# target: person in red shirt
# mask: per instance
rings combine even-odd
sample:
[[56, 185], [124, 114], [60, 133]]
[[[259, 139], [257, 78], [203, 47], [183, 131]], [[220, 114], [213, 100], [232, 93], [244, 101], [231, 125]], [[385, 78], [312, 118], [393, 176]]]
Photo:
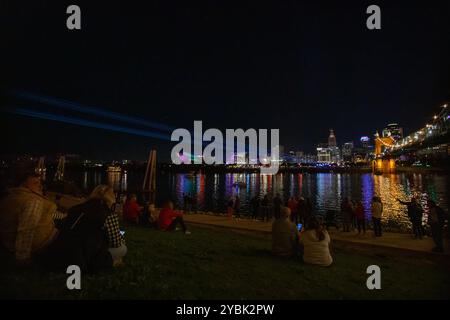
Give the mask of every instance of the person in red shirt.
[[159, 214], [158, 226], [160, 230], [170, 231], [175, 230], [178, 224], [182, 227], [184, 234], [191, 234], [187, 229], [182, 216], [184, 215], [180, 212], [173, 210], [173, 204], [171, 201], [167, 201], [162, 209]]
[[141, 210], [141, 208], [137, 202], [137, 198], [135, 194], [132, 194], [128, 195], [126, 200], [123, 206], [123, 215], [124, 219], [130, 222], [138, 224], [137, 223], [139, 222], [139, 218]]
[[357, 222], [358, 234], [361, 234], [361, 230], [362, 228], [364, 235], [366, 232], [364, 209], [363, 205], [361, 201], [358, 201], [356, 205], [355, 211], [355, 215]]

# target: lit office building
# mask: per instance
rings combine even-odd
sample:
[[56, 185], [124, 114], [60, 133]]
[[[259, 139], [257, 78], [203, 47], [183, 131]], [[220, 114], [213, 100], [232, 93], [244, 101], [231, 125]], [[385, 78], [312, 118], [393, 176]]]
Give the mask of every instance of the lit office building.
[[333, 129], [330, 129], [330, 133], [328, 139], [328, 147], [335, 147], [337, 146], [336, 137], [335, 137]]
[[342, 157], [344, 161], [348, 161], [351, 162], [353, 158], [353, 152], [354, 146], [353, 142], [345, 142], [342, 148]]
[[317, 145], [317, 161], [321, 163], [330, 163], [331, 161], [331, 151], [327, 144], [322, 143]]
[[330, 153], [330, 161], [336, 163], [340, 162], [341, 159], [339, 147], [338, 149], [337, 144], [336, 137], [333, 130], [334, 129], [330, 129], [330, 133], [328, 139], [328, 146]]
[[328, 139], [328, 143], [322, 143], [317, 146], [317, 161], [323, 163], [337, 163], [341, 161], [340, 151], [337, 145], [336, 137], [334, 133], [333, 129], [330, 129], [330, 133]]
[[392, 137], [396, 140], [399, 140], [403, 138], [403, 128], [401, 127], [396, 123], [392, 123], [385, 126], [387, 127], [383, 129], [382, 133], [382, 137], [387, 137], [391, 136]]
[[369, 148], [370, 138], [367, 136], [362, 136], [360, 139], [361, 145], [363, 149], [367, 149]]

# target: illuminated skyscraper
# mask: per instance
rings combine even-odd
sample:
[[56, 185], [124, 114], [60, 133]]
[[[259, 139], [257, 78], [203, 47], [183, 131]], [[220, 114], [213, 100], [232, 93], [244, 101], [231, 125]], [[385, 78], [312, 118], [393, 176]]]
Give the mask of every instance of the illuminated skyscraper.
[[335, 137], [333, 129], [330, 129], [330, 133], [328, 139], [328, 146], [331, 147], [336, 147], [337, 143], [336, 142], [336, 137]]

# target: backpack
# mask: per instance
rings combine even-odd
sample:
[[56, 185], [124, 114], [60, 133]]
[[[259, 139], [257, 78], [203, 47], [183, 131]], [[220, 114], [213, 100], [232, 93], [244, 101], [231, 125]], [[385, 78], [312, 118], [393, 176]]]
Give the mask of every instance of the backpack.
[[106, 204], [102, 200], [96, 199], [91, 199], [69, 209], [67, 217], [62, 222], [60, 228], [60, 234], [51, 249], [50, 268], [54, 270], [65, 270], [70, 265], [78, 265], [83, 272], [94, 273], [106, 268], [112, 267], [112, 258], [108, 250], [108, 244], [104, 228], [105, 221], [110, 211]]

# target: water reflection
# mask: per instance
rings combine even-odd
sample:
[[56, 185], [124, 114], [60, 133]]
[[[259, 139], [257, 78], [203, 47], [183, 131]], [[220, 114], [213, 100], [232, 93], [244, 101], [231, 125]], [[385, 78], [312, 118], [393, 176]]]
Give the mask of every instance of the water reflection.
[[[367, 219], [371, 218], [370, 208], [373, 195], [380, 196], [384, 204], [384, 225], [405, 229], [410, 225], [406, 212], [405, 206], [400, 204], [396, 199], [409, 200], [411, 196], [417, 196], [425, 208], [424, 221], [427, 217], [426, 201], [429, 197], [437, 202], [447, 211], [449, 194], [449, 176], [413, 174], [392, 174], [388, 175], [320, 173], [316, 174], [280, 174], [275, 176], [255, 174], [159, 174], [157, 178], [157, 201], [160, 202], [171, 197], [177, 207], [181, 207], [183, 203], [183, 194], [189, 194], [197, 198], [198, 208], [203, 211], [225, 212], [227, 201], [232, 197], [239, 196], [241, 200], [242, 212], [248, 212], [250, 199], [254, 196], [262, 197], [266, 194], [274, 195], [278, 192], [286, 201], [289, 197], [297, 195], [310, 198], [316, 213], [323, 214], [328, 210], [339, 210], [342, 199], [348, 197], [356, 201], [362, 201]], [[137, 172], [117, 173], [111, 172], [107, 173], [87, 171], [73, 178], [84, 190], [91, 190], [96, 184], [107, 183], [117, 191], [124, 192], [138, 192], [142, 186], [142, 173]]]

